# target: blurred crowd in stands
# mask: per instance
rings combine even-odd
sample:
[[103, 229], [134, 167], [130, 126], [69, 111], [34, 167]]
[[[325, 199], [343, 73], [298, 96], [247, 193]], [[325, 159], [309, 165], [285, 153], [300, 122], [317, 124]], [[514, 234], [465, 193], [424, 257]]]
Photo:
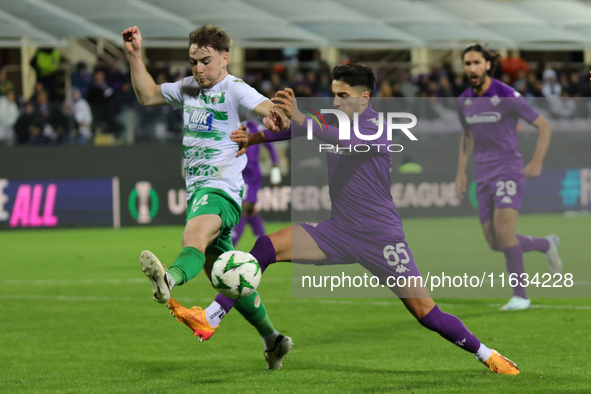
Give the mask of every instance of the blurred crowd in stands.
[[[182, 112], [172, 110], [169, 106], [155, 107], [143, 107], [137, 102], [125, 61], [100, 62], [91, 70], [82, 62], [75, 65], [68, 84], [58, 80], [60, 57], [55, 49], [41, 49], [30, 63], [37, 73], [37, 82], [33, 96], [25, 102], [0, 67], [0, 145], [103, 145], [179, 141], [182, 136]], [[504, 58], [496, 77], [514, 88], [527, 98], [543, 98], [535, 103], [545, 102], [543, 109], [556, 118], [589, 118], [588, 100], [577, 100], [576, 97], [591, 97], [591, 90], [587, 69], [559, 69], [543, 68], [531, 71], [525, 62]], [[451, 98], [456, 97], [469, 86], [462, 73], [447, 64], [440, 67], [433, 66], [429, 73], [414, 75], [404, 69], [397, 72], [379, 70], [375, 97], [398, 97]], [[243, 77], [245, 81], [262, 93], [270, 97], [279, 89], [288, 86], [294, 89], [297, 97], [328, 97], [330, 89], [330, 67], [317, 56], [312, 62], [307, 62], [305, 68], [293, 63], [278, 63], [265, 70], [247, 71]], [[157, 83], [172, 82], [191, 74], [189, 70], [172, 73], [167, 69], [148, 68]], [[455, 99], [445, 101], [452, 111]]]

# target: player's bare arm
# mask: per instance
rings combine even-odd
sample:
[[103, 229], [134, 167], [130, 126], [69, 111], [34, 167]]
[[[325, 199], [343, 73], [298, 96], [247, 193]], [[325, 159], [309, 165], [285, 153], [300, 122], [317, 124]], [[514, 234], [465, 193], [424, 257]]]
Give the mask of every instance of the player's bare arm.
[[293, 91], [291, 88], [285, 88], [285, 89], [278, 91], [275, 96], [272, 100], [274, 104], [274, 108], [282, 109], [286, 116], [297, 123], [301, 126], [303, 125], [305, 119], [305, 115], [299, 111], [297, 104], [297, 100]]
[[551, 136], [551, 127], [548, 121], [541, 115], [531, 124], [538, 129], [538, 138], [534, 155], [531, 161], [526, 165], [522, 171], [528, 180], [539, 176], [541, 173], [543, 165], [543, 161], [549, 147]]
[[265, 100], [256, 107], [253, 112], [258, 116], [263, 117], [263, 123], [267, 129], [274, 133], [280, 131], [287, 130], [289, 127], [289, 119], [283, 112], [278, 109], [273, 107], [273, 103], [269, 100]]
[[152, 77], [148, 72], [145, 66], [142, 53], [142, 37], [139, 28], [136, 26], [125, 29], [122, 33], [124, 48], [128, 56], [133, 87], [139, 102], [143, 105], [148, 106], [164, 105], [166, 102], [161, 92], [160, 85], [157, 85]]
[[464, 131], [461, 138], [460, 143], [458, 165], [458, 169], [455, 184], [457, 194], [460, 199], [463, 199], [464, 193], [466, 192], [467, 178], [466, 171], [467, 163], [473, 149], [474, 143], [471, 131]]

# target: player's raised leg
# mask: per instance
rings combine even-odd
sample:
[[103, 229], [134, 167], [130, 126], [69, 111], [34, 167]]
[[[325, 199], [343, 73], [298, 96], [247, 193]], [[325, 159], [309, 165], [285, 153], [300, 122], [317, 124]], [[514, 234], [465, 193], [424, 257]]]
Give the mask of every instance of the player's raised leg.
[[553, 274], [562, 272], [562, 268], [563, 264], [558, 254], [558, 248], [560, 239], [557, 235], [553, 234], [548, 235], [542, 238], [533, 237], [528, 235], [516, 234], [516, 236], [522, 246], [523, 252], [538, 251], [544, 253], [545, 256], [548, 262], [548, 271]]
[[[236, 304], [238, 300], [229, 298], [220, 294], [218, 294], [210, 306], [204, 310], [198, 307], [202, 312], [195, 314], [194, 309], [188, 309], [181, 306], [177, 303], [169, 304], [169, 307], [174, 315], [181, 320], [195, 332], [203, 331], [210, 332], [215, 331], [223, 318]], [[262, 273], [270, 263], [275, 262], [275, 248], [267, 235], [258, 239], [250, 253], [258, 260]], [[217, 256], [207, 256], [206, 273], [210, 279], [210, 269]], [[256, 296], [251, 296], [244, 299], [243, 303], [254, 305]], [[254, 316], [251, 323], [255, 326], [261, 326], [258, 321], [260, 316]], [[202, 340], [208, 339], [211, 335], [205, 338], [197, 333]], [[268, 330], [263, 327], [266, 336]], [[187, 323], [192, 320], [190, 324]], [[189, 316], [188, 318], [183, 316]]]
[[[269, 369], [277, 369], [281, 368], [283, 360], [291, 350], [294, 342], [288, 337], [280, 334], [274, 327], [261, 300], [260, 295], [256, 292], [250, 296], [235, 301], [219, 294], [210, 306], [204, 310], [198, 307], [194, 307], [190, 309], [184, 307], [174, 300], [170, 300], [168, 304], [172, 314], [181, 322], [188, 326], [200, 340], [206, 340], [210, 338], [218, 327], [221, 320], [230, 309], [235, 306], [248, 322], [255, 327], [260, 336], [265, 347], [265, 357]], [[261, 266], [262, 270], [275, 260], [275, 251], [272, 243], [268, 237], [261, 237], [257, 242], [259, 246], [253, 254]], [[217, 246], [219, 252], [231, 250], [231, 240], [229, 236], [219, 235]], [[211, 268], [218, 255], [208, 255], [205, 267], [205, 272], [211, 281]]]
[[[281, 367], [283, 361], [290, 351], [293, 345], [291, 338], [282, 335], [275, 331], [271, 331], [272, 324], [266, 323], [263, 311], [259, 305], [258, 294], [239, 300], [235, 300], [218, 294], [212, 304], [203, 311], [209, 327], [217, 327], [226, 314], [235, 306], [245, 318], [257, 329], [265, 346], [265, 357], [269, 369], [277, 369]], [[292, 255], [292, 239], [298, 245], [295, 258], [313, 261], [323, 260], [327, 257], [318, 246], [312, 237], [300, 226], [296, 225], [285, 228], [268, 236], [259, 237], [250, 252], [258, 261], [263, 273], [269, 265], [279, 261], [291, 261]]]
[[268, 369], [280, 369], [285, 358], [291, 351], [293, 344], [292, 338], [280, 334], [274, 327], [261, 300], [258, 292], [254, 292], [251, 296], [236, 300], [225, 297], [220, 294], [206, 310], [195, 306], [190, 309], [184, 307], [174, 299], [170, 299], [168, 303], [169, 308], [178, 321], [187, 325], [200, 340], [207, 340], [212, 336], [219, 326], [220, 321], [232, 307], [236, 308], [242, 315], [258, 332], [265, 347], [264, 354]]
[[165, 303], [170, 299], [172, 288], [177, 285], [182, 285], [199, 274], [205, 263], [205, 256], [204, 252], [209, 244], [216, 238], [220, 231], [221, 223], [221, 218], [217, 215], [208, 214], [193, 217], [187, 222], [182, 239], [183, 248], [173, 264], [167, 272], [165, 272], [165, 267], [153, 253], [147, 250], [142, 252], [140, 256], [140, 262], [142, 270], [151, 282], [153, 298], [156, 302]]
[[421, 286], [408, 286], [405, 288], [397, 288], [395, 292], [399, 296], [406, 307], [418, 321], [422, 325], [428, 329], [436, 332], [445, 339], [466, 351], [473, 353], [476, 358], [492, 371], [496, 373], [514, 375], [519, 374], [519, 370], [516, 364], [503, 356], [495, 350], [489, 348], [480, 341], [463, 323], [458, 317], [440, 310], [431, 297], [427, 289]]
[[[259, 293], [255, 292], [251, 296], [237, 300], [231, 299], [220, 294], [216, 298], [206, 310], [196, 307], [188, 309], [177, 306], [171, 307], [175, 315], [189, 316], [188, 319], [178, 319], [189, 326], [201, 340], [208, 340], [218, 327], [224, 317], [234, 306], [241, 314], [257, 331], [261, 337], [265, 349], [264, 354], [268, 369], [280, 369], [285, 358], [290, 353], [294, 343], [290, 337], [280, 334], [274, 327], [260, 298]], [[172, 299], [168, 304], [171, 305]]]

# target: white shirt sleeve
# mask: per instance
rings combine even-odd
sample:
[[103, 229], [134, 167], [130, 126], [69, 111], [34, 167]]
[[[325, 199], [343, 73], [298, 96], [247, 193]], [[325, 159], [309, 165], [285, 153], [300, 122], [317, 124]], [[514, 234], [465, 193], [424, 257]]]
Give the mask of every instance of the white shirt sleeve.
[[259, 104], [268, 99], [253, 88], [240, 79], [237, 78], [232, 81], [231, 85], [231, 92], [232, 96], [238, 98], [238, 105], [242, 108], [251, 113]]
[[161, 92], [166, 102], [170, 105], [175, 109], [183, 108], [183, 86], [188, 84], [187, 79], [192, 79], [192, 77], [187, 77], [173, 83], [165, 83], [161, 84]]

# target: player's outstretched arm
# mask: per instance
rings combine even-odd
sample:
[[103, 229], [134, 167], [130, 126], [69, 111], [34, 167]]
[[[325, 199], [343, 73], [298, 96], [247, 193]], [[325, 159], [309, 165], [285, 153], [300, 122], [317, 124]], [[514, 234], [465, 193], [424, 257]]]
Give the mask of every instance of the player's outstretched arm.
[[148, 72], [145, 66], [141, 49], [142, 41], [142, 37], [139, 28], [136, 26], [125, 29], [122, 33], [124, 48], [128, 56], [133, 87], [140, 104], [148, 106], [164, 105], [166, 102], [161, 92], [160, 85], [156, 85], [153, 78]]
[[522, 171], [525, 175], [527, 180], [537, 177], [541, 174], [543, 163], [543, 161], [549, 147], [551, 136], [551, 127], [548, 121], [541, 115], [531, 124], [538, 129], [538, 137], [535, 151], [532, 160], [526, 165]]
[[471, 131], [464, 131], [461, 138], [460, 142], [458, 164], [458, 169], [455, 184], [457, 194], [460, 199], [463, 199], [464, 193], [466, 192], [467, 180], [466, 169], [468, 160], [470, 156], [473, 149], [474, 144]]
[[305, 120], [305, 116], [299, 109], [297, 105], [297, 100], [293, 91], [291, 88], [285, 88], [285, 89], [278, 91], [272, 99], [273, 103], [273, 108], [277, 108], [282, 110], [288, 118], [302, 126]]
[[273, 103], [269, 100], [265, 100], [256, 107], [253, 112], [258, 116], [263, 117], [263, 123], [266, 128], [270, 131], [274, 133], [281, 131], [287, 130], [290, 124], [289, 119], [284, 112], [274, 107]]
[[249, 134], [247, 130], [246, 126], [240, 126], [240, 128], [231, 132], [230, 139], [234, 142], [239, 143], [239, 150], [236, 155], [236, 158], [244, 154], [249, 146], [250, 146], [266, 142], [266, 139], [263, 131], [258, 132]]

